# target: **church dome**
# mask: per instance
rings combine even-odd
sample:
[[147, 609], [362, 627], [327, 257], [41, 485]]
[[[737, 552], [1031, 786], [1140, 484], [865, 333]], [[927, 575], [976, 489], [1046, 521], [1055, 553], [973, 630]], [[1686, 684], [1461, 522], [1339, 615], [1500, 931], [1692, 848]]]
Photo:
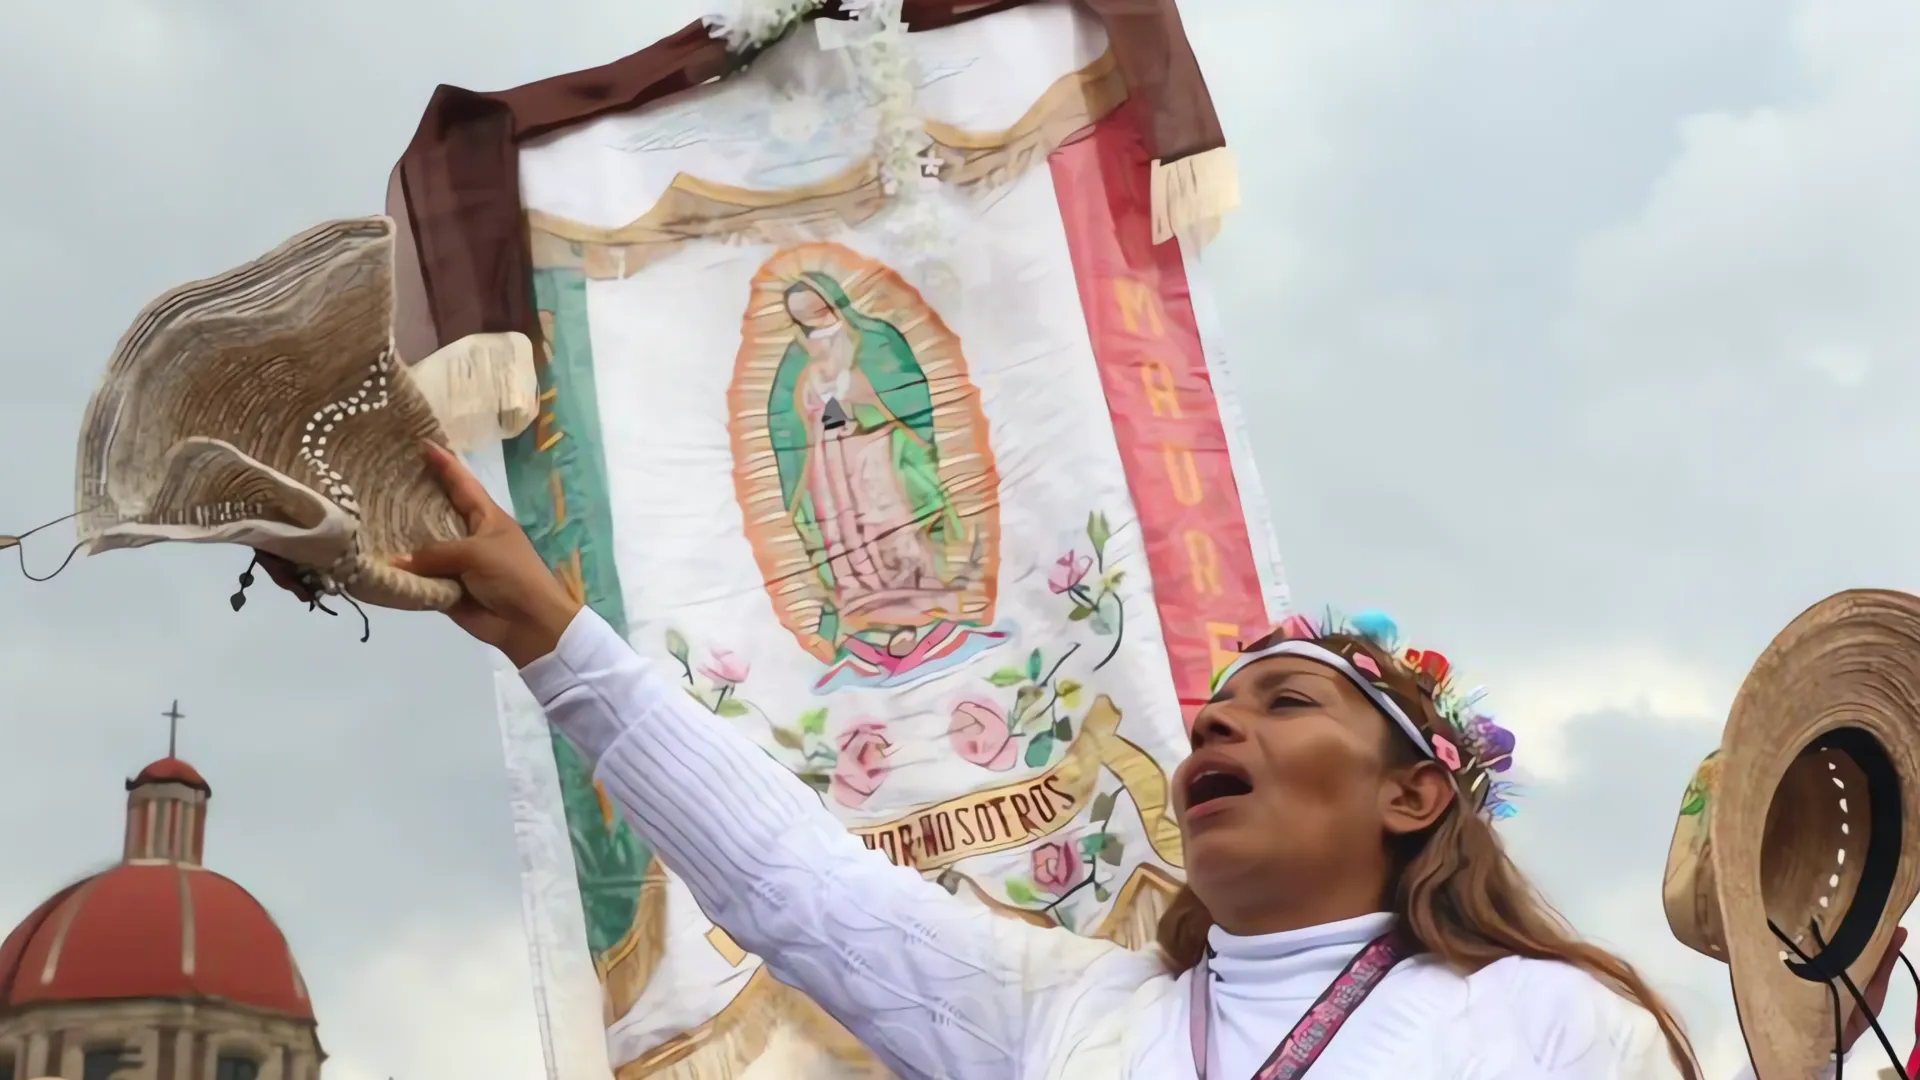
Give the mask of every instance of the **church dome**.
[[[204, 866], [203, 851], [211, 787], [195, 768], [177, 756], [172, 736], [166, 754], [126, 781], [124, 829], [120, 862], [61, 889], [36, 908], [0, 942], [0, 1080], [16, 1077], [120, 1077], [124, 1080], [318, 1080], [325, 1058], [307, 988], [281, 931], [261, 904], [242, 886]], [[178, 728], [178, 702], [165, 715]]]
[[284, 937], [264, 908], [242, 887], [216, 872], [182, 862], [123, 863], [63, 890], [44, 903], [13, 931], [0, 948], [0, 1007], [17, 1008], [44, 1003], [153, 998], [219, 1001], [303, 1020], [314, 1019], [307, 992]]
[[165, 999], [219, 1002], [311, 1022], [314, 1013], [285, 937], [262, 905], [239, 884], [202, 866], [205, 814], [212, 790], [196, 769], [169, 753], [127, 781], [128, 802], [122, 862], [66, 888], [42, 904], [0, 944], [0, 1012], [51, 1003], [138, 999]]
[[211, 788], [195, 768], [186, 762], [170, 755], [146, 766], [127, 786], [129, 791], [146, 784], [170, 781], [183, 784], [209, 794]]

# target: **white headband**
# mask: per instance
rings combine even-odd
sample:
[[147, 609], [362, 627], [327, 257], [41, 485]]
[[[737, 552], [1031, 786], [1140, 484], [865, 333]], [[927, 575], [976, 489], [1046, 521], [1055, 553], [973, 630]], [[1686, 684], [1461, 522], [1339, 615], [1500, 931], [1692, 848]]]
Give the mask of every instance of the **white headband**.
[[1295, 656], [1311, 660], [1332, 668], [1343, 675], [1406, 733], [1429, 759], [1438, 760], [1436, 753], [1426, 737], [1393, 699], [1371, 682], [1344, 657], [1320, 645], [1305, 640], [1288, 640], [1254, 652], [1242, 654], [1222, 672], [1215, 686], [1222, 688], [1239, 672], [1255, 662], [1277, 656]]

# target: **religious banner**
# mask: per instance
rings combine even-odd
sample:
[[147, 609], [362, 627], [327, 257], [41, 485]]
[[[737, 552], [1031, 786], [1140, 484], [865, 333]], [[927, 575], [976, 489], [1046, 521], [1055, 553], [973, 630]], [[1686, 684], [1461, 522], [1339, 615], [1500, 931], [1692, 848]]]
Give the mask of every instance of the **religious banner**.
[[[1285, 595], [1211, 326], [1195, 253], [1233, 199], [1231, 165], [1171, 3], [1152, 19], [1108, 17], [1106, 3], [959, 4], [935, 0], [888, 12], [778, 26], [697, 26], [615, 65], [487, 96], [441, 88], [391, 187], [389, 211], [406, 233], [402, 350], [409, 359], [468, 332], [521, 328], [539, 343], [541, 411], [493, 464], [521, 524], [556, 571], [700, 707], [762, 745], [875, 852], [1007, 917], [1144, 946], [1182, 871], [1167, 782], [1222, 656], [1281, 616]], [[498, 681], [549, 1071], [554, 1077], [701, 1078], [886, 1075], [845, 1030], [734, 944], [625, 822], [509, 670]]]

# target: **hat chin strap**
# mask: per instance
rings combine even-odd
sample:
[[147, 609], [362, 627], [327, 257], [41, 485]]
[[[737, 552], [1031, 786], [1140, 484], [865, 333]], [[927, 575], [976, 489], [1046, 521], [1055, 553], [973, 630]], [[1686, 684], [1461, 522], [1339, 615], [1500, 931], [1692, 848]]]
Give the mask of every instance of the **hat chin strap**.
[[[1904, 1067], [1899, 1064], [1900, 1060], [1863, 993], [1842, 967], [1836, 977], [1851, 994], [1883, 1048], [1899, 1080], [1920, 1080], [1920, 1005], [1916, 1006], [1915, 1028], [1916, 1044]], [[1834, 1080], [1842, 1080], [1847, 1048], [1838, 991], [1829, 980], [1827, 985], [1832, 1005], [1835, 1029], [1835, 1042], [1832, 1056], [1834, 1063]], [[1810, 966], [1817, 963], [1817, 958], [1808, 958], [1785, 932], [1769, 918], [1768, 925], [1775, 936], [1805, 964]], [[1899, 958], [1915, 981], [1916, 990], [1920, 992], [1920, 974], [1902, 952]], [[1810, 920], [1810, 931], [1823, 950], [1826, 946], [1816, 920]]]
[[[1915, 1032], [1915, 1045], [1906, 1062], [1905, 1071], [1909, 1080], [1920, 1075], [1920, 1002], [1917, 1002], [1914, 1026]], [[1920, 994], [1920, 971], [1916, 971], [1913, 963], [1901, 952], [1899, 959], [1915, 983], [1917, 994]]]

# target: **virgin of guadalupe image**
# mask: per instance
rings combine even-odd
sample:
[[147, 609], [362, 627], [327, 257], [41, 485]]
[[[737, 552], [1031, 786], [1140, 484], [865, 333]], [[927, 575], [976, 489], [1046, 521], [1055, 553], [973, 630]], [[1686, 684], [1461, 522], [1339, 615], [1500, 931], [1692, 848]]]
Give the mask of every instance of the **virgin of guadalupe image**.
[[[992, 541], [975, 518], [995, 501], [991, 488], [963, 508], [953, 491], [956, 468], [942, 469], [942, 430], [932, 385], [906, 333], [887, 319], [862, 311], [832, 273], [809, 268], [788, 278], [777, 317], [786, 338], [765, 399], [766, 437], [777, 465], [782, 519], [802, 547], [818, 611], [812, 627], [829, 667], [813, 687], [820, 694], [844, 687], [899, 687], [955, 665], [1008, 638], [1005, 630], [990, 628]], [[993, 484], [990, 460], [980, 453], [972, 475]], [[955, 433], [984, 448], [984, 430]], [[978, 414], [969, 388], [967, 409], [945, 411]], [[951, 333], [936, 326], [954, 348]]]

